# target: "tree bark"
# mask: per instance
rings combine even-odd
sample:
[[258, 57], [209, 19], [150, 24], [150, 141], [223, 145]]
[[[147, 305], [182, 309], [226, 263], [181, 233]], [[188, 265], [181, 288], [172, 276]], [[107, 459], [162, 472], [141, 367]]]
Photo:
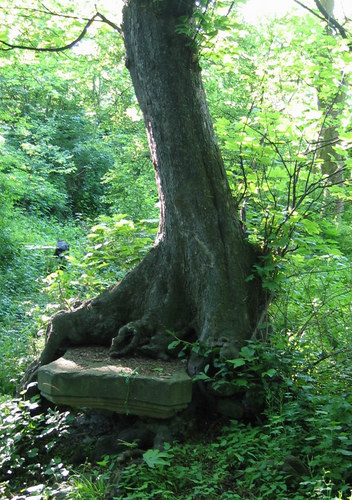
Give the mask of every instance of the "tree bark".
[[[318, 88], [318, 108], [327, 114], [325, 119], [327, 123], [322, 129], [320, 136], [320, 142], [322, 146], [318, 156], [322, 164], [321, 169], [323, 174], [327, 175], [329, 179], [328, 186], [324, 191], [324, 200], [323, 213], [328, 209], [331, 211], [331, 206], [333, 206], [333, 211], [337, 217], [342, 215], [344, 206], [343, 197], [331, 200], [329, 196], [329, 185], [338, 185], [343, 191], [345, 176], [345, 164], [343, 158], [334, 148], [338, 141], [339, 136], [337, 123], [342, 111], [342, 106], [346, 98], [345, 88], [346, 84], [346, 77], [341, 73], [341, 82], [336, 90], [336, 94], [332, 103], [327, 103], [319, 96], [320, 90]], [[321, 0], [316, 2], [318, 9], [322, 7], [328, 23], [333, 17], [335, 4], [334, 0]], [[328, 24], [326, 28], [326, 33], [332, 37], [332, 27]]]
[[[155, 172], [161, 206], [159, 230], [154, 248], [140, 264], [118, 284], [91, 300], [78, 305], [73, 311], [57, 313], [52, 319], [47, 329], [47, 341], [39, 363], [44, 364], [53, 360], [69, 345], [95, 344], [111, 345], [111, 356], [134, 354], [165, 358], [170, 354], [167, 347], [172, 340], [167, 330], [174, 332], [179, 338], [199, 341], [210, 348], [219, 347], [223, 356], [235, 358], [241, 346], [252, 336], [265, 304], [263, 291], [259, 279], [247, 280], [257, 259], [257, 254], [244, 238], [213, 129], [204, 91], [196, 46], [191, 35], [185, 34], [185, 29], [191, 25], [195, 0], [129, 0], [124, 8], [123, 31], [126, 50], [126, 62], [144, 118]], [[200, 362], [196, 357], [190, 358], [189, 367], [191, 374], [200, 369]]]

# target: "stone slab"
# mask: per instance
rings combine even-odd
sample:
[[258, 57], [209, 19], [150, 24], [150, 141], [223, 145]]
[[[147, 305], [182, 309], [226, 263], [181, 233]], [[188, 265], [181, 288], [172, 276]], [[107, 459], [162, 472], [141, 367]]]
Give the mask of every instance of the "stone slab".
[[69, 406], [111, 410], [118, 413], [160, 418], [170, 418], [177, 412], [187, 407], [191, 400], [192, 394], [192, 382], [185, 369], [184, 365], [178, 361], [162, 361], [138, 358], [111, 359], [108, 354], [108, 349], [101, 347], [70, 348], [64, 356], [53, 362], [41, 367], [38, 372], [38, 386], [42, 396], [56, 404]]

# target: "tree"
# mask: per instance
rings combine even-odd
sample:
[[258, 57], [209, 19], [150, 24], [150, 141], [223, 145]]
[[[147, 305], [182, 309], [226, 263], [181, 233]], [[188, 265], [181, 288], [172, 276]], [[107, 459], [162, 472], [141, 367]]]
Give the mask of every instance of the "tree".
[[[340, 70], [340, 74], [335, 76], [336, 84], [332, 95], [331, 90], [327, 91], [327, 84], [317, 85], [319, 110], [324, 111], [325, 117], [319, 139], [319, 152], [317, 156], [321, 162], [321, 170], [328, 180], [327, 187], [336, 186], [341, 189], [337, 193], [337, 201], [334, 207], [334, 211], [336, 215], [340, 216], [343, 211], [343, 201], [344, 195], [341, 188], [344, 187], [346, 164], [342, 150], [338, 148], [340, 140], [339, 135], [339, 116], [341, 115], [346, 98], [346, 89], [348, 85], [347, 77], [344, 70]], [[335, 0], [315, 0], [315, 4], [317, 8], [318, 12], [314, 11], [298, 0], [294, 1], [310, 12], [315, 16], [326, 23], [325, 31], [328, 36], [332, 36], [336, 34], [341, 38], [347, 42], [347, 46], [350, 52], [352, 49], [352, 45], [350, 39], [350, 33], [334, 18]], [[325, 66], [333, 66], [334, 58], [330, 55], [321, 57], [321, 63]], [[328, 189], [326, 189], [324, 195], [327, 200], [328, 195]], [[332, 204], [329, 200], [327, 204]]]
[[[89, 301], [77, 304], [72, 311], [57, 313], [48, 324], [46, 344], [38, 363], [45, 364], [57, 358], [68, 345], [110, 344], [112, 339], [111, 355], [141, 354], [153, 357], [167, 357], [171, 337], [166, 333], [171, 330], [179, 339], [197, 340], [209, 349], [217, 347], [223, 357], [235, 357], [245, 342], [253, 336], [267, 302], [259, 277], [253, 278], [253, 265], [258, 262], [258, 252], [246, 240], [229, 187], [223, 164], [212, 126], [201, 78], [196, 39], [197, 31], [192, 26], [198, 6], [194, 0], [174, 1], [130, 0], [123, 9], [123, 30], [127, 65], [144, 118], [156, 177], [161, 208], [159, 229], [154, 248], [139, 265], [121, 282]], [[189, 361], [189, 372], [196, 373], [205, 361], [192, 354]]]
[[[333, 97], [329, 96], [326, 90], [318, 89], [318, 100], [319, 108], [326, 111], [326, 122], [321, 132], [321, 149], [319, 157], [322, 163], [322, 172], [329, 176], [331, 184], [336, 185], [343, 189], [345, 174], [345, 168], [344, 159], [342, 155], [336, 151], [335, 146], [339, 143], [338, 118], [340, 117], [346, 97], [346, 90], [347, 82], [343, 71], [340, 76], [340, 81]], [[326, 1], [316, 2], [318, 8], [328, 20], [334, 19], [333, 14], [335, 4], [334, 0], [324, 0]], [[341, 215], [343, 208], [343, 194], [341, 193], [334, 208], [336, 214]], [[327, 35], [333, 35], [331, 23], [328, 23], [326, 29]], [[324, 196], [327, 197], [327, 189]], [[330, 63], [327, 60], [326, 65]]]

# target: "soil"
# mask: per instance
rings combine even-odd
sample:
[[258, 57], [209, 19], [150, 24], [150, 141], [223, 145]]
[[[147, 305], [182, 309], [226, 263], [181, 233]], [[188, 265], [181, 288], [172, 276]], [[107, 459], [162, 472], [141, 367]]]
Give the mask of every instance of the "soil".
[[179, 360], [174, 360], [164, 361], [147, 358], [135, 357], [111, 358], [109, 355], [109, 349], [99, 346], [90, 346], [88, 347], [81, 347], [71, 348], [67, 350], [64, 356], [65, 359], [72, 361], [83, 368], [92, 368], [96, 366], [112, 366], [121, 368], [121, 372], [128, 374], [139, 375], [162, 378], [169, 378], [178, 372], [185, 371], [185, 364]]

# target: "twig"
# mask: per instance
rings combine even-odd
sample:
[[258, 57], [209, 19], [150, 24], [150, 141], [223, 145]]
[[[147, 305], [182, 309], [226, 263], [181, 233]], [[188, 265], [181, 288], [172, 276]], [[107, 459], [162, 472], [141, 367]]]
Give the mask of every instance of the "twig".
[[[41, 9], [29, 8], [25, 8], [26, 13], [27, 12], [43, 14], [52, 16], [53, 17], [59, 17], [83, 21], [89, 21], [89, 18], [82, 17], [65, 14], [57, 13], [51, 11], [45, 7], [45, 10]], [[23, 11], [25, 9], [22, 7], [18, 7], [15, 6], [10, 8], [14, 10], [19, 10]], [[0, 10], [4, 10], [7, 14], [7, 8], [5, 7], [1, 7], [0, 5]], [[31, 17], [30, 15], [26, 16], [23, 14], [17, 14], [21, 17]]]
[[62, 301], [69, 311], [72, 311], [71, 307], [69, 303], [65, 297], [62, 289], [61, 282], [59, 279], [58, 283], [58, 287], [60, 296]]
[[230, 6], [229, 7], [229, 8], [226, 14], [226, 17], [229, 17], [230, 14], [232, 9], [233, 8], [235, 4], [235, 0], [233, 0]]
[[[348, 35], [346, 31], [342, 25], [334, 18], [331, 16], [329, 14], [324, 7], [320, 1], [321, 0], [315, 0], [317, 7], [328, 23], [331, 26], [337, 29], [343, 39], [348, 39]], [[350, 50], [352, 50], [352, 48], [351, 44], [349, 44]]]
[[[320, 15], [315, 11], [307, 6], [299, 0], [294, 0], [296, 3], [319, 19], [327, 22], [330, 27], [335, 28], [343, 39], [349, 39], [350, 37], [349, 33], [345, 29], [336, 19], [329, 15], [329, 14], [323, 6], [319, 0], [315, 0], [315, 3], [319, 11], [322, 15]], [[350, 51], [352, 51], [352, 42], [349, 42], [348, 46]]]
[[294, 2], [301, 6], [301, 7], [305, 9], [318, 18], [323, 21], [326, 21], [325, 17], [321, 16], [315, 11], [304, 4], [298, 0], [294, 0]]
[[86, 35], [88, 30], [92, 23], [100, 18], [102, 22], [107, 24], [120, 33], [121, 33], [121, 29], [114, 23], [106, 18], [102, 13], [96, 12], [87, 22], [79, 36], [74, 40], [68, 44], [60, 47], [36, 47], [18, 44], [11, 44], [0, 39], [0, 44], [4, 45], [9, 48], [3, 49], [5, 48], [0, 49], [0, 50], [5, 51], [13, 50], [14, 49], [31, 50], [39, 52], [59, 52], [67, 50], [71, 48], [81, 41]]
[[333, 352], [329, 354], [327, 353], [322, 355], [318, 360], [313, 363], [310, 364], [310, 368], [312, 368], [314, 367], [323, 361], [332, 357], [336, 356], [340, 354], [351, 353], [351, 349], [347, 348], [343, 349], [341, 349]]

